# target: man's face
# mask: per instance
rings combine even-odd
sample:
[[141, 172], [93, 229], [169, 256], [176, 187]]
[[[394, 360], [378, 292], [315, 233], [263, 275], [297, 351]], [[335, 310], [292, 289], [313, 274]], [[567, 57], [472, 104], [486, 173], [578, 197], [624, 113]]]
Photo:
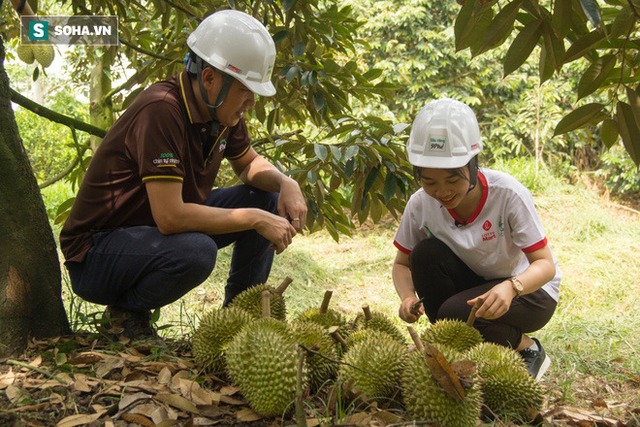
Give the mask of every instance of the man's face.
[[[244, 115], [248, 109], [252, 108], [255, 104], [255, 96], [253, 92], [237, 80], [233, 79], [231, 85], [221, 106], [217, 108], [216, 112], [218, 120], [223, 126], [233, 126], [237, 124]], [[215, 102], [219, 92], [222, 88], [224, 80], [224, 74], [216, 72], [214, 79], [214, 84], [209, 86], [208, 93], [210, 102]]]

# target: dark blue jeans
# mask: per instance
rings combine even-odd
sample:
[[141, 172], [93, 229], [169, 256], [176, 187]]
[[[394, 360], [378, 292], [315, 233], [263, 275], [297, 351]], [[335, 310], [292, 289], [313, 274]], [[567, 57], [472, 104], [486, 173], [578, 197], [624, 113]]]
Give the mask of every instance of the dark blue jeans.
[[[161, 307], [177, 300], [209, 277], [215, 266], [218, 249], [234, 243], [229, 275], [225, 289], [225, 306], [238, 294], [249, 287], [267, 282], [275, 253], [270, 247], [270, 242], [254, 230], [226, 234], [210, 235], [198, 232], [191, 232], [168, 235], [161, 234], [155, 226], [134, 226], [97, 232], [93, 236], [93, 245], [83, 263], [71, 262], [66, 263], [74, 293], [88, 301], [132, 311], [140, 311]], [[246, 185], [212, 190], [206, 205], [225, 208], [259, 208], [277, 214], [277, 193], [268, 193]]]
[[[443, 242], [434, 238], [421, 240], [413, 250], [410, 256], [410, 266], [414, 287], [419, 298], [425, 298], [423, 302], [425, 313], [432, 323], [445, 318], [466, 321], [471, 311], [467, 301], [481, 295], [507, 278], [502, 278], [489, 281], [477, 275]], [[519, 346], [522, 334], [537, 331], [549, 322], [555, 310], [557, 303], [546, 291], [539, 289], [534, 292], [513, 300], [510, 308], [501, 318], [490, 320], [477, 318], [474, 325], [481, 333], [486, 341], [514, 348]]]

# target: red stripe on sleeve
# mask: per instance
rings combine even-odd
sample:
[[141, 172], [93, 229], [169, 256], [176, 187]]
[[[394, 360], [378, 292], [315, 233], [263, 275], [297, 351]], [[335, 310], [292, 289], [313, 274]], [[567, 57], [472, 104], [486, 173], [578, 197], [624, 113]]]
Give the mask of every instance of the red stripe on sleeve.
[[412, 251], [406, 248], [405, 248], [396, 241], [394, 239], [394, 243], [393, 241], [395, 247], [402, 252], [408, 255], [408, 254], [412, 253], [410, 252]]
[[526, 248], [523, 248], [522, 251], [526, 253], [531, 253], [536, 251], [546, 246], [548, 242], [546, 236], [544, 239]]

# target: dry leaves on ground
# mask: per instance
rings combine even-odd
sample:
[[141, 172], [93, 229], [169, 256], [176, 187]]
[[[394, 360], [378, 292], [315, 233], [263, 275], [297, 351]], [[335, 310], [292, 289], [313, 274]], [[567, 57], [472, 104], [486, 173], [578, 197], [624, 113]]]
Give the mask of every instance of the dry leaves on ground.
[[[0, 363], [0, 426], [50, 426], [63, 427], [86, 426], [124, 426], [133, 425], [158, 427], [179, 426], [228, 426], [232, 425], [271, 426], [295, 425], [295, 420], [275, 418], [265, 419], [251, 410], [241, 396], [238, 388], [216, 377], [199, 371], [192, 361], [188, 346], [183, 343], [171, 342], [114, 344], [97, 340], [91, 335], [77, 336], [46, 341], [33, 341], [22, 357]], [[595, 400], [589, 409], [556, 405], [537, 417], [541, 425], [566, 426], [629, 427], [639, 425], [615, 419], [605, 399]], [[346, 413], [338, 424], [356, 426], [389, 426], [412, 425], [398, 413], [378, 408], [373, 405]], [[309, 409], [305, 422], [308, 427], [338, 423], [317, 417], [322, 412]], [[636, 414], [636, 421], [640, 416], [640, 408], [627, 411]]]

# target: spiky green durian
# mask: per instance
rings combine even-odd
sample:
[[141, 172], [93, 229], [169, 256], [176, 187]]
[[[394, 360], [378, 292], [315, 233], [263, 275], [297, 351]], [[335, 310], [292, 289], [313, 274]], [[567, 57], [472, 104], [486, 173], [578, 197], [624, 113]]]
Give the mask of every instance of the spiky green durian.
[[459, 320], [445, 319], [440, 319], [424, 330], [421, 336], [421, 341], [433, 344], [437, 343], [446, 345], [458, 351], [463, 352], [484, 341], [482, 336], [478, 330]]
[[226, 366], [224, 354], [227, 346], [229, 342], [249, 321], [253, 320], [252, 316], [244, 310], [230, 307], [230, 308], [217, 309], [213, 310], [203, 317], [194, 333], [192, 344], [192, 350], [195, 361], [204, 369], [210, 372], [221, 373], [226, 370]]
[[483, 342], [471, 348], [465, 352], [465, 357], [476, 362], [479, 370], [487, 364], [508, 364], [520, 366], [526, 369], [526, 365], [523, 359], [518, 352], [510, 348], [490, 342]]
[[478, 373], [482, 380], [482, 387], [485, 405], [494, 413], [501, 416], [526, 418], [528, 409], [540, 410], [543, 402], [543, 391], [540, 384], [529, 374], [523, 360], [517, 352], [510, 348], [491, 343], [483, 343], [467, 351], [467, 357], [476, 362]]
[[258, 413], [265, 416], [283, 415], [292, 407], [297, 381], [297, 344], [291, 332], [285, 323], [272, 318], [263, 318], [249, 323], [233, 338], [229, 344], [226, 355], [228, 373], [250, 405]]
[[397, 341], [388, 334], [384, 332], [373, 330], [362, 330], [360, 338], [347, 348], [342, 360], [344, 362], [339, 369], [338, 377], [344, 384], [352, 380], [354, 388], [363, 393], [370, 399], [376, 400], [392, 397], [400, 383], [407, 347]]
[[271, 295], [270, 297], [271, 317], [282, 321], [286, 321], [286, 306], [284, 298], [282, 294], [275, 291], [273, 287], [267, 284], [262, 284], [248, 288], [239, 294], [230, 302], [229, 307], [237, 307], [246, 310], [256, 318], [262, 318], [262, 292], [266, 290], [270, 291]]
[[351, 329], [344, 315], [336, 310], [329, 309], [324, 312], [317, 308], [311, 308], [302, 312], [297, 316], [296, 320], [313, 322], [327, 328], [334, 326], [338, 327], [338, 331], [345, 340], [350, 333]]
[[[433, 374], [426, 361], [424, 353], [415, 350], [409, 353], [402, 376], [403, 395], [403, 401], [408, 413], [416, 420], [429, 421], [444, 426], [469, 427], [475, 427], [481, 413], [482, 401], [482, 394], [480, 386], [476, 380], [472, 377], [471, 386], [465, 389], [465, 396], [462, 400], [458, 401], [449, 396], [442, 387], [434, 378]], [[448, 359], [450, 363], [455, 359]]]
[[53, 61], [55, 57], [55, 52], [52, 45], [33, 45], [32, 47], [34, 58], [41, 64], [43, 68], [49, 67]]
[[27, 64], [32, 64], [35, 60], [34, 52], [33, 51], [33, 47], [30, 45], [21, 44], [16, 48], [16, 52], [20, 60], [21, 60]]
[[327, 381], [335, 379], [337, 374], [339, 358], [337, 344], [329, 335], [325, 328], [315, 323], [306, 321], [293, 321], [290, 326], [294, 336], [297, 342], [314, 351], [321, 354], [310, 353], [306, 354], [305, 359], [310, 385], [313, 391], [320, 389]]
[[385, 332], [392, 336], [395, 339], [402, 344], [406, 344], [406, 338], [399, 329], [397, 325], [388, 317], [382, 313], [371, 311], [368, 316], [365, 314], [361, 313], [356, 316], [353, 322], [353, 330], [356, 331], [363, 329], [373, 329]]

